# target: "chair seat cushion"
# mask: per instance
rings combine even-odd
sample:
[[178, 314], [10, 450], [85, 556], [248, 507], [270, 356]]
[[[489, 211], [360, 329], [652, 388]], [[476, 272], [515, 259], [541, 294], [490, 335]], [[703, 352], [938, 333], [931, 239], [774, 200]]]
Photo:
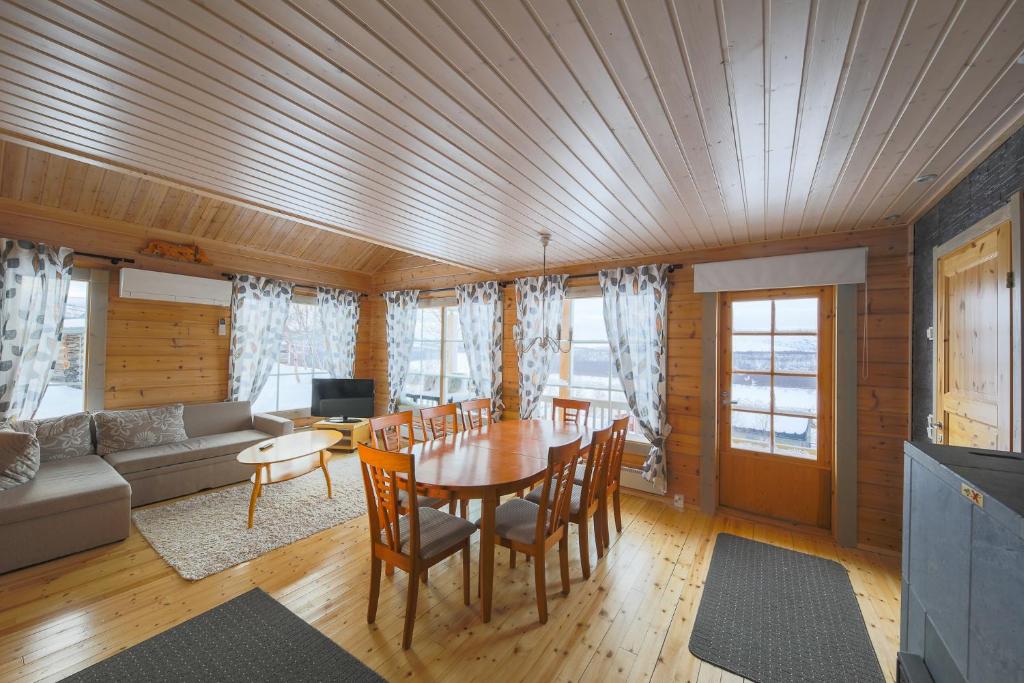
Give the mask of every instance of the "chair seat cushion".
[[[540, 511], [539, 506], [535, 503], [522, 498], [513, 498], [495, 508], [495, 532], [500, 537], [526, 544], [533, 544], [536, 540], [536, 531], [537, 517]], [[480, 520], [477, 520], [476, 525], [480, 526]]]
[[[436, 556], [469, 538], [476, 530], [476, 526], [467, 520], [460, 518], [430, 507], [420, 507], [418, 511], [420, 543], [420, 558], [427, 560]], [[399, 520], [399, 531], [403, 549], [409, 541], [409, 515], [404, 515]]]
[[178, 442], [115, 452], [104, 457], [120, 474], [129, 474], [184, 463], [198, 461], [230, 454], [237, 454], [246, 448], [267, 438], [265, 433], [255, 430], [238, 431], [191, 438]]
[[113, 468], [97, 455], [86, 455], [43, 463], [32, 480], [11, 490], [0, 493], [0, 524], [9, 524], [92, 506], [130, 497], [131, 490], [129, 485]]
[[[581, 506], [582, 492], [582, 487], [579, 485], [573, 485], [570, 503], [570, 515], [576, 515], [579, 511]], [[529, 492], [525, 499], [539, 505], [541, 498], [542, 487], [538, 487]], [[550, 496], [552, 498], [551, 503], [553, 504], [553, 500], [554, 486]]]
[[[430, 497], [421, 495], [417, 495], [417, 502], [420, 507], [427, 507], [434, 508], [442, 505], [448, 503], [448, 499]], [[403, 509], [407, 508], [408, 498], [408, 492], [403, 488], [399, 488], [398, 493], [399, 504]]]

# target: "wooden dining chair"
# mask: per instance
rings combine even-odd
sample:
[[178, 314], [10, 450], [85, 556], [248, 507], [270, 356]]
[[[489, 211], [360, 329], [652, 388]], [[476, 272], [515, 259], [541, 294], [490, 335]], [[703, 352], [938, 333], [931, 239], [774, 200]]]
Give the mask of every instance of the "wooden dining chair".
[[547, 623], [547, 611], [545, 559], [547, 550], [557, 543], [559, 550], [563, 596], [569, 593], [568, 545], [567, 528], [570, 499], [573, 485], [573, 474], [579, 460], [581, 438], [568, 444], [549, 448], [548, 464], [541, 487], [542, 495], [537, 503], [521, 498], [510, 499], [497, 507], [495, 513], [495, 542], [513, 552], [521, 552], [534, 559], [537, 602], [540, 623]]
[[[459, 432], [457, 405], [450, 403], [437, 406], [424, 408], [420, 410], [421, 429], [425, 439], [431, 440]], [[452, 418], [449, 426], [448, 417]]]
[[[575, 471], [583, 470], [582, 482], [573, 484], [571, 493], [568, 520], [577, 525], [581, 566], [584, 579], [588, 579], [591, 573], [589, 539], [589, 525], [592, 519], [594, 544], [596, 548], [598, 560], [603, 557], [604, 541], [607, 536], [603, 528], [608, 519], [599, 513], [604, 509], [601, 502], [605, 496], [605, 489], [612, 443], [612, 427], [594, 431], [585, 460]], [[539, 503], [543, 494], [539, 488], [535, 488], [525, 497], [528, 501]]]
[[[372, 447], [381, 450], [392, 452], [398, 452], [402, 447], [402, 439], [406, 438], [409, 446], [415, 445], [416, 441], [413, 426], [413, 411], [404, 411], [394, 414], [369, 418], [369, 423]], [[448, 496], [438, 497], [425, 489], [421, 489], [419, 503], [424, 506], [438, 508], [448, 505], [450, 514], [455, 512], [455, 501]], [[399, 490], [399, 507], [402, 514], [407, 514], [407, 503], [405, 499], [404, 490]], [[406, 427], [407, 437], [402, 436], [402, 426]], [[388, 574], [392, 574], [392, 568], [388, 565]]]
[[492, 422], [491, 405], [490, 399], [484, 398], [463, 401], [460, 405], [463, 421], [463, 428], [467, 430], [472, 429], [476, 429], [484, 425]]
[[[589, 401], [561, 398], [552, 398], [552, 422], [561, 422], [564, 424], [587, 425], [591, 404]], [[561, 420], [557, 417], [561, 410]]]
[[617, 533], [621, 534], [622, 530], [620, 492], [621, 469], [624, 450], [627, 438], [630, 417], [626, 415], [614, 420], [611, 425], [612, 437], [608, 463], [608, 473], [600, 511], [603, 521], [603, 543], [606, 548], [610, 546], [608, 505], [610, 500], [613, 509]]
[[[477, 527], [468, 521], [429, 507], [419, 506], [417, 497], [414, 458], [411, 454], [386, 451], [359, 444], [359, 455], [369, 516], [371, 548], [371, 584], [367, 617], [368, 623], [374, 623], [379, 601], [382, 563], [400, 568], [409, 574], [402, 647], [407, 650], [411, 644], [416, 613], [419, 584], [423, 574], [427, 569], [457, 552], [462, 551], [463, 577], [463, 598], [466, 605], [470, 605], [470, 540]], [[407, 514], [400, 513], [399, 491], [404, 491], [409, 502]]]

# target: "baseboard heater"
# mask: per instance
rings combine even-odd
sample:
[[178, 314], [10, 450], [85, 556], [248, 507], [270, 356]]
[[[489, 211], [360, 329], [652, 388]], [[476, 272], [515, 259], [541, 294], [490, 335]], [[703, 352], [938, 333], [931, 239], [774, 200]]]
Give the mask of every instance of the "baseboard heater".
[[622, 466], [621, 471], [621, 477], [620, 481], [622, 486], [627, 488], [654, 495], [664, 495], [654, 487], [653, 483], [644, 479], [642, 475], [642, 469], [638, 468]]

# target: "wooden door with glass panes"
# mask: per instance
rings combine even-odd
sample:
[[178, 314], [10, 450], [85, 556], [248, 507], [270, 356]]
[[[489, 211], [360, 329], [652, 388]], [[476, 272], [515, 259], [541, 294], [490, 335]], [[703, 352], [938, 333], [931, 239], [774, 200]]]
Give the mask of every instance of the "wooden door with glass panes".
[[725, 293], [721, 297], [719, 484], [720, 505], [758, 515], [829, 529], [831, 525], [832, 471], [834, 290], [831, 286]]

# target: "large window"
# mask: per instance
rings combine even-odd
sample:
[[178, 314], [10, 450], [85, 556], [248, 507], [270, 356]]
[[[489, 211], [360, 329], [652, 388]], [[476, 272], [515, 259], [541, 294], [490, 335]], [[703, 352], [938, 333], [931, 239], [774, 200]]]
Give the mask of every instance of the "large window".
[[407, 407], [423, 407], [462, 401], [473, 397], [469, 365], [462, 339], [458, 310], [455, 306], [418, 308], [409, 368], [401, 404]]
[[87, 343], [89, 282], [74, 280], [70, 285], [65, 311], [62, 342], [50, 376], [49, 384], [35, 415], [36, 418], [45, 418], [71, 414], [85, 410], [86, 348]]
[[294, 299], [289, 307], [289, 311], [281, 341], [278, 358], [264, 387], [253, 406], [254, 412], [307, 411], [311, 405], [312, 381], [314, 377], [330, 377], [320, 366], [315, 330], [316, 305], [312, 300]]
[[[603, 316], [603, 299], [599, 297], [566, 299], [563, 312], [563, 329], [570, 324], [572, 332], [572, 345], [569, 354], [558, 353], [554, 358], [544, 396], [538, 410], [541, 417], [550, 417], [550, 398], [557, 397], [591, 401], [590, 425], [597, 427], [607, 425], [614, 418], [630, 411], [612, 357]], [[643, 440], [642, 434], [637, 433], [635, 420], [630, 421], [630, 439]]]

